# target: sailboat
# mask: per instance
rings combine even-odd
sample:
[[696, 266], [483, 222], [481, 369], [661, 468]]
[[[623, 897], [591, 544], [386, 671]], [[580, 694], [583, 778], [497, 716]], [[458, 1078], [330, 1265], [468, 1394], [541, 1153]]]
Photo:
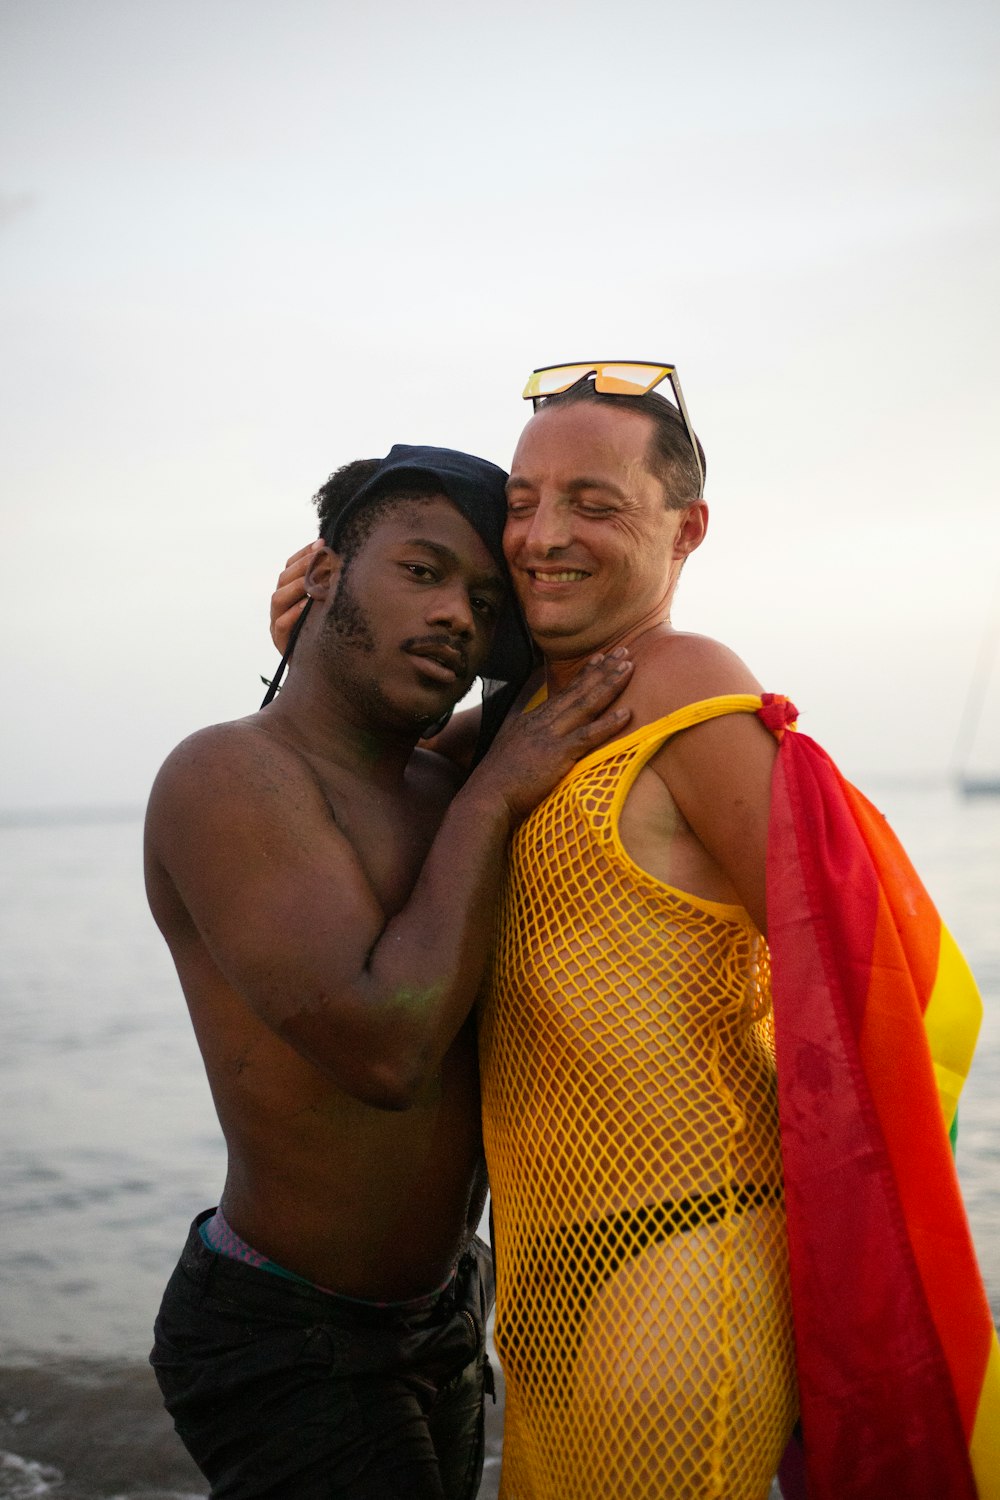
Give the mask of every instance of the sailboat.
[[1000, 773], [994, 776], [965, 773], [958, 773], [958, 787], [963, 796], [967, 797], [986, 796], [1000, 796]]

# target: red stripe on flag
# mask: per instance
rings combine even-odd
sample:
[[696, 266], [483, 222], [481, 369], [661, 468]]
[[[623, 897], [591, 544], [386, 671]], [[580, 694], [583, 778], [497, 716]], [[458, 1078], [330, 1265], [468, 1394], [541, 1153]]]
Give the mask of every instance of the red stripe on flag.
[[768, 935], [772, 953], [782, 1147], [785, 1166], [791, 1276], [801, 1398], [811, 1500], [883, 1500], [887, 1495], [915, 1500], [975, 1500], [966, 1442], [947, 1367], [909, 1243], [903, 1211], [860, 1053], [878, 919], [878, 890], [867, 848], [857, 831], [830, 760], [806, 736], [786, 735], [780, 748], [773, 786], [768, 868]]

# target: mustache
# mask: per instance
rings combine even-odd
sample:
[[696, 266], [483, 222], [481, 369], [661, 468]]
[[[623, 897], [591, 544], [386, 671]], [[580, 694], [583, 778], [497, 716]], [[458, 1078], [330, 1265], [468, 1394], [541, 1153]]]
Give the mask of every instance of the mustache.
[[437, 634], [408, 638], [402, 644], [402, 649], [409, 653], [415, 652], [419, 654], [423, 651], [432, 652], [434, 647], [444, 647], [458, 657], [460, 663], [459, 672], [462, 677], [469, 677], [468, 655], [465, 642], [459, 638], [442, 632]]

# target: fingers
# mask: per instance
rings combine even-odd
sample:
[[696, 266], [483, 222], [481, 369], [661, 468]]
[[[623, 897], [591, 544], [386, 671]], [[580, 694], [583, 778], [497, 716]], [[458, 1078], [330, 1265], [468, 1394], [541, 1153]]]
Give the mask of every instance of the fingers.
[[305, 597], [306, 591], [303, 579], [301, 577], [293, 582], [277, 586], [271, 597], [270, 614], [272, 622]]
[[627, 649], [617, 647], [612, 653], [593, 655], [569, 686], [533, 712], [509, 715], [489, 752], [472, 776], [493, 780], [515, 821], [529, 814], [576, 762], [621, 733], [633, 714], [629, 708], [615, 701], [631, 679], [633, 665]]
[[279, 581], [280, 583], [287, 573], [294, 569], [294, 574], [290, 573], [290, 576], [301, 576], [305, 572], [310, 556], [323, 545], [322, 539], [317, 539], [307, 544], [294, 553], [287, 559], [284, 570]]
[[621, 734], [631, 717], [631, 709], [614, 703], [632, 677], [633, 663], [626, 648], [620, 647], [607, 654], [599, 653], [591, 657], [572, 685], [538, 712], [550, 712], [550, 732], [557, 736], [571, 762], [582, 758], [614, 736]]
[[546, 705], [553, 721], [557, 720], [565, 731], [579, 724], [589, 723], [599, 713], [614, 702], [630, 680], [634, 665], [625, 647], [621, 647], [606, 655], [599, 653], [591, 657], [572, 685]]
[[[291, 632], [307, 601], [304, 596], [290, 608], [271, 620], [270, 629], [271, 639], [279, 652], [282, 656], [287, 648]], [[272, 611], [274, 606], [272, 596]]]
[[288, 559], [284, 568], [280, 573], [276, 584], [274, 598], [284, 597], [289, 603], [304, 593], [303, 581], [313, 554], [324, 545], [320, 538], [295, 553]]
[[580, 759], [612, 737], [618, 735], [631, 718], [631, 709], [618, 705], [614, 705], [605, 712], [581, 726], [571, 737], [571, 742], [578, 753], [577, 758]]
[[279, 652], [283, 653], [287, 645], [289, 635], [305, 603], [305, 588], [304, 579], [312, 555], [324, 545], [320, 538], [295, 552], [287, 561], [285, 567], [280, 574], [271, 597], [269, 622], [271, 637]]

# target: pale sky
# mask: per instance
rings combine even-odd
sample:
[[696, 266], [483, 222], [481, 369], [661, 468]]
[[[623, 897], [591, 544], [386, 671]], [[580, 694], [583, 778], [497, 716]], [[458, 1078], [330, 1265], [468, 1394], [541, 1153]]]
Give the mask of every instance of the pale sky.
[[[401, 441], [457, 445], [506, 464], [527, 411], [519, 393], [532, 366], [573, 358], [673, 359], [708, 456], [709, 539], [685, 571], [674, 620], [730, 643], [856, 778], [947, 771], [980, 640], [1000, 602], [1000, 10], [994, 0], [852, 0], [668, 3], [663, 0], [345, 5], [326, 0], [0, 0], [1, 573], [9, 620], [0, 809], [142, 803], [162, 756], [192, 728], [253, 710], [275, 661], [266, 630], [268, 596], [284, 556], [315, 534], [310, 496], [333, 468]], [[1000, 661], [972, 759], [1000, 769]]]

